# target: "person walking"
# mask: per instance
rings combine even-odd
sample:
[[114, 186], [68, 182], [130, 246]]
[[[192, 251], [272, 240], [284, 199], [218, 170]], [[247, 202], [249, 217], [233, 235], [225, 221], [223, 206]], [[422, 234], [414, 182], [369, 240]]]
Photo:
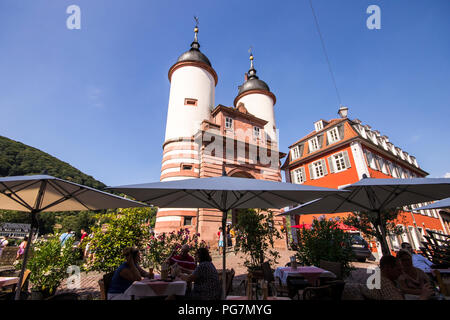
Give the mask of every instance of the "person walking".
[[221, 253], [221, 249], [223, 252], [224, 246], [224, 236], [222, 227], [219, 227], [218, 238], [219, 238], [218, 241], [218, 248], [219, 256]]
[[0, 240], [0, 257], [1, 257], [3, 249], [7, 246], [8, 246], [9, 242], [8, 240], [8, 236], [4, 236], [3, 239]]

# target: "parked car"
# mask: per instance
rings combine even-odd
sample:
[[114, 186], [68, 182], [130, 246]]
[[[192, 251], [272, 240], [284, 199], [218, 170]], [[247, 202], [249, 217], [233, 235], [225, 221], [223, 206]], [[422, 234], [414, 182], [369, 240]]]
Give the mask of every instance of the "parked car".
[[360, 234], [356, 233], [352, 233], [351, 236], [351, 246], [352, 250], [354, 253], [357, 261], [360, 262], [365, 262], [367, 258], [371, 257], [371, 252], [369, 248], [369, 244], [362, 238]]

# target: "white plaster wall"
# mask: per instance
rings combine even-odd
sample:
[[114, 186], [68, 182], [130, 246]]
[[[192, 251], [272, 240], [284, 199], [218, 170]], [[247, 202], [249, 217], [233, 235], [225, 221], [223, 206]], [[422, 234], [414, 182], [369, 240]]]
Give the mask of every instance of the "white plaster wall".
[[[215, 81], [212, 75], [207, 71], [199, 67], [191, 66], [183, 66], [172, 73], [171, 84], [167, 119], [165, 140], [183, 137], [189, 137], [195, 134], [198, 130], [202, 121], [210, 119], [210, 113], [214, 105]], [[198, 99], [197, 106], [184, 105], [185, 98]]]
[[244, 96], [238, 100], [236, 106], [241, 102], [244, 103], [245, 107], [248, 111], [250, 113], [257, 117], [262, 119], [268, 121], [264, 128], [265, 132], [271, 137], [272, 141], [277, 141], [276, 133], [273, 129], [274, 125], [276, 127], [274, 111], [273, 100], [268, 96], [263, 94], [257, 93], [252, 93]]

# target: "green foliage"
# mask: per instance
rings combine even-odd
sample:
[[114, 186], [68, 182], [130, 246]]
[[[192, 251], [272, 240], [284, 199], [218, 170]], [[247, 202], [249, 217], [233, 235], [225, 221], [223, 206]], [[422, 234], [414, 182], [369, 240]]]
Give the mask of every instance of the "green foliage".
[[343, 268], [343, 273], [345, 276], [349, 275], [352, 268], [350, 263], [354, 257], [354, 254], [351, 248], [351, 242], [350, 235], [338, 227], [339, 224], [337, 220], [315, 219], [314, 218], [311, 229], [301, 229], [297, 231], [298, 239], [298, 244], [293, 244], [292, 247], [297, 251], [296, 256], [299, 262], [305, 265], [311, 265], [320, 266], [320, 260], [324, 260], [341, 263]]
[[382, 244], [383, 237], [381, 233], [378, 229], [380, 227], [384, 229], [387, 235], [391, 234], [394, 235], [400, 235], [405, 232], [402, 227], [397, 225], [397, 223], [402, 223], [406, 225], [405, 222], [392, 222], [398, 218], [399, 210], [397, 209], [393, 209], [389, 210], [385, 210], [381, 212], [381, 221], [377, 215], [373, 213], [363, 212], [351, 213], [348, 217], [343, 219], [344, 224], [354, 227], [370, 238], [376, 238], [378, 242]]
[[238, 214], [238, 223], [236, 226], [236, 237], [235, 252], [242, 252], [246, 256], [244, 264], [249, 270], [254, 269], [258, 269], [264, 261], [268, 261], [272, 265], [277, 264], [277, 260], [280, 256], [278, 251], [272, 250], [274, 246], [274, 239], [281, 239], [281, 236], [274, 226], [273, 213], [268, 210], [262, 210], [258, 212], [253, 209], [247, 209], [245, 210], [240, 210]]
[[59, 239], [59, 235], [53, 235], [46, 240], [37, 240], [30, 249], [32, 249], [32, 253], [26, 267], [31, 271], [30, 276], [30, 281], [33, 285], [34, 288], [40, 291], [46, 291], [52, 294], [57, 287], [68, 277], [67, 268], [73, 265], [80, 265], [80, 260], [79, 251], [71, 247], [73, 246], [74, 239], [70, 237], [62, 248]]
[[124, 262], [124, 258], [122, 253], [124, 248], [134, 246], [143, 249], [148, 242], [150, 237], [149, 222], [156, 213], [156, 208], [132, 208], [130, 209], [124, 209], [118, 214], [112, 212], [102, 215], [103, 219], [109, 219], [109, 225], [106, 231], [102, 230], [102, 225], [97, 225], [92, 228], [93, 237], [90, 241], [90, 248], [95, 256], [93, 260], [89, 262], [88, 267], [89, 270], [108, 272], [114, 271], [120, 264]]
[[160, 234], [156, 237], [151, 235], [147, 246], [144, 250], [142, 255], [143, 265], [145, 267], [152, 267], [156, 270], [160, 271], [161, 265], [170, 255], [175, 250], [179, 250], [183, 244], [188, 244], [190, 247], [189, 253], [194, 256], [199, 247], [207, 247], [206, 241], [199, 241], [200, 233], [191, 233], [188, 228], [183, 228], [178, 231], [173, 231], [167, 234], [165, 233]]
[[68, 164], [44, 152], [16, 141], [0, 136], [0, 176], [18, 176], [25, 175], [40, 174], [46, 169], [48, 174], [56, 177], [95, 188], [100, 189], [105, 188], [104, 184], [85, 174]]

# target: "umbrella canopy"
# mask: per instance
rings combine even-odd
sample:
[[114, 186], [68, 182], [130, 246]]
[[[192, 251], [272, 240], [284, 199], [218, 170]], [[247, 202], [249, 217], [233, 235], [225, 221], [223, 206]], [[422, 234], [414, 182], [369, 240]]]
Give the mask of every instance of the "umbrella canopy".
[[339, 190], [312, 186], [253, 179], [219, 176], [220, 177], [185, 179], [183, 180], [111, 187], [110, 189], [129, 195], [136, 199], [159, 207], [184, 208], [214, 208], [222, 211], [226, 210], [244, 208], [280, 208], [301, 203], [327, 195], [337, 193], [346, 193]]
[[130, 200], [92, 188], [46, 175], [37, 175], [33, 176], [26, 176], [4, 177], [0, 178], [0, 209], [30, 212], [32, 221], [29, 237], [25, 251], [23, 263], [16, 292], [16, 299], [20, 299], [20, 293], [23, 276], [25, 270], [34, 227], [36, 223], [36, 214], [42, 212], [79, 211], [121, 208], [138, 207], [143, 207], [148, 205]]
[[307, 229], [311, 229], [312, 225], [310, 224], [301, 224], [297, 225], [291, 226], [291, 228], [304, 229], [302, 228]]
[[[401, 179], [379, 179], [365, 178], [355, 183], [350, 185], [343, 189], [350, 191], [347, 193], [337, 193], [303, 204], [279, 215], [292, 215], [347, 212], [358, 211], [371, 212], [377, 214], [381, 226], [381, 216], [380, 212], [387, 209], [397, 208], [402, 206], [441, 199], [450, 196], [450, 178], [423, 178]], [[383, 236], [384, 242], [382, 242], [383, 253], [387, 254], [389, 250], [385, 237], [385, 231], [382, 227], [380, 231]]]
[[426, 206], [416, 208], [415, 210], [421, 210], [440, 209], [450, 209], [450, 198], [446, 198], [446, 199], [441, 200]]
[[[217, 177], [188, 179], [173, 181], [111, 187], [110, 189], [132, 196], [136, 199], [159, 207], [184, 208], [212, 208], [222, 211], [222, 227], [225, 231], [227, 212], [232, 209], [247, 208], [280, 208], [294, 205], [335, 193], [346, 193], [346, 191], [312, 186], [243, 178], [227, 177], [224, 171], [222, 176]], [[223, 296], [225, 297], [226, 279], [225, 275], [226, 265], [226, 253], [223, 249]]]

